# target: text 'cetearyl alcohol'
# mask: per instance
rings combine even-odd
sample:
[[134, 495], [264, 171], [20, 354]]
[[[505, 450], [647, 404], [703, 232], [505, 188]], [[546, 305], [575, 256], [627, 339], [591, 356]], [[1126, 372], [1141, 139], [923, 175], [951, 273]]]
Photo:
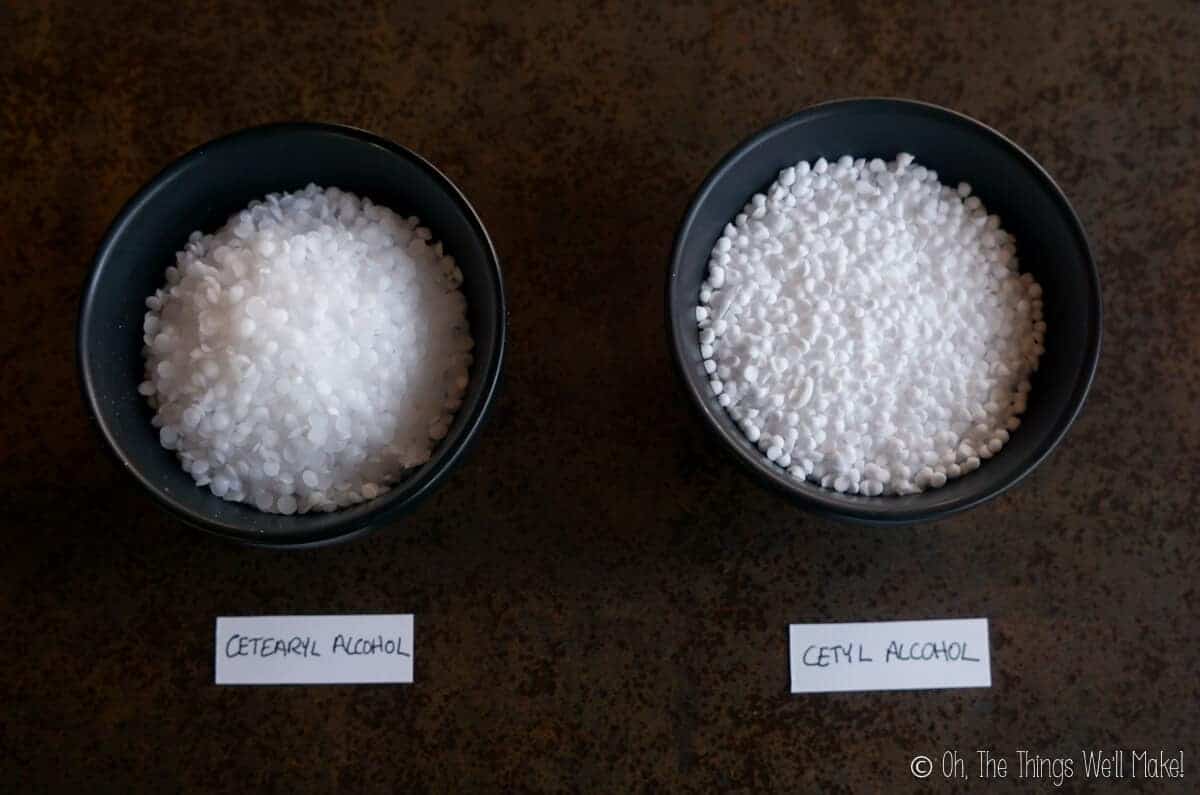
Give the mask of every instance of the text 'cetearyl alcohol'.
[[411, 683], [413, 679], [413, 616], [409, 614], [345, 615], [218, 617], [216, 625], [215, 658], [215, 681], [218, 685]]

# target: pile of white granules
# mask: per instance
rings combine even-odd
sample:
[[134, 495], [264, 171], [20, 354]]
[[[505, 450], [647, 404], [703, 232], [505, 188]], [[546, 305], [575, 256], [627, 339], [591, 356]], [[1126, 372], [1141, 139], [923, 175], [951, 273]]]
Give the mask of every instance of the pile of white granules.
[[765, 195], [756, 195], [717, 241], [696, 311], [704, 366], [717, 399], [768, 459], [795, 476], [850, 495], [910, 494], [944, 485], [999, 452], [1019, 423], [1043, 346], [1042, 291], [1029, 274], [1018, 273], [1013, 239], [963, 183], [957, 189], [940, 185], [936, 174], [902, 153], [892, 163], [843, 156], [833, 164], [824, 159], [784, 169]]
[[153, 420], [163, 446], [176, 451], [184, 469], [220, 498], [251, 503], [263, 511], [282, 513], [326, 511], [378, 497], [408, 469], [428, 461], [434, 444], [445, 436], [467, 385], [472, 349], [459, 268], [415, 217], [407, 219], [348, 192], [311, 186], [300, 192], [270, 195], [234, 216], [214, 235], [193, 234], [166, 275], [167, 285], [147, 299], [144, 334], [147, 379], [139, 388], [156, 410]]

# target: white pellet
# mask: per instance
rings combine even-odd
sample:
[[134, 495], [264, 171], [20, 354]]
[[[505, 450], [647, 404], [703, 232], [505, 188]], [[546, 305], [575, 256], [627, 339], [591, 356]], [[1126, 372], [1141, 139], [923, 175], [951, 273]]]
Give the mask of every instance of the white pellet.
[[1018, 271], [1013, 241], [966, 182], [945, 188], [936, 175], [903, 152], [891, 162], [844, 157], [789, 166], [768, 190], [754, 196], [717, 241], [696, 312], [702, 352], [712, 391], [766, 457], [793, 474], [841, 492], [869, 495], [916, 493], [970, 472], [1001, 449], [1019, 425], [1045, 336], [1041, 287]]
[[459, 269], [419, 223], [344, 191], [311, 185], [301, 192], [270, 195], [236, 214], [215, 234], [194, 233], [167, 272], [165, 285], [148, 299], [143, 331], [146, 381], [138, 388], [156, 410], [154, 420], [163, 446], [178, 451], [185, 469], [218, 496], [282, 514], [332, 510], [380, 495], [408, 469], [428, 461], [436, 441], [446, 435], [467, 387], [472, 347]]

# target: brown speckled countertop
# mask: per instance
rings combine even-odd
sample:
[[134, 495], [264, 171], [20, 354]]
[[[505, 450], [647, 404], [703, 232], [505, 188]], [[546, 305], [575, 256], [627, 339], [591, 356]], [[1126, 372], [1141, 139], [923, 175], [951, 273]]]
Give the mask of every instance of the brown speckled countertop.
[[[719, 792], [908, 790], [910, 756], [950, 749], [1076, 755], [1084, 746], [1186, 750], [1184, 782], [1126, 782], [1146, 792], [1194, 791], [1200, 776], [1198, 532], [1200, 517], [1200, 7], [1193, 2], [931, 3], [907, 10], [879, 2], [538, 4], [512, 11], [454, 2], [391, 7], [350, 4], [232, 4], [222, 13], [190, 0], [158, 4], [0, 3], [0, 511], [0, 789], [7, 791], [670, 791]], [[1104, 352], [1088, 408], [1057, 453], [1011, 494], [950, 520], [909, 530], [856, 528], [811, 517], [751, 483], [693, 423], [669, 368], [661, 314], [665, 262], [676, 224], [695, 186], [718, 158], [752, 130], [817, 100], [854, 95], [904, 95], [949, 105], [998, 128], [1031, 151], [1061, 183], [1091, 234], [1107, 304]], [[342, 121], [371, 129], [422, 152], [461, 184], [487, 223], [504, 262], [511, 307], [511, 344], [503, 394], [469, 461], [409, 519], [355, 544], [291, 555], [243, 549], [193, 533], [158, 511], [104, 454], [84, 419], [73, 368], [73, 322], [85, 270], [108, 221], [140, 184], [181, 152], [236, 127], [293, 118]], [[991, 690], [789, 696], [785, 627], [792, 621], [990, 616], [995, 682]], [[212, 684], [213, 620], [219, 614], [411, 611], [417, 615], [417, 685], [400, 687], [218, 688]], [[1027, 791], [1013, 780], [985, 790]]]

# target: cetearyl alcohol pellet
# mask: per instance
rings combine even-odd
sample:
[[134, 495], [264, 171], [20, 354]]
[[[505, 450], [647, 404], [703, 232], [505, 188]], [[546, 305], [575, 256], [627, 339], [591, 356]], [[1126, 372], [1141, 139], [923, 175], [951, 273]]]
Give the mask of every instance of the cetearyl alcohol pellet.
[[194, 233], [166, 273], [166, 285], [149, 298], [143, 328], [147, 379], [139, 387], [156, 411], [153, 420], [163, 447], [176, 451], [184, 470], [216, 496], [284, 514], [330, 510], [378, 497], [410, 469], [427, 461], [436, 442], [445, 437], [468, 384], [472, 347], [459, 268], [427, 227], [350, 193], [311, 185], [301, 192], [268, 195], [234, 216], [215, 234]]

